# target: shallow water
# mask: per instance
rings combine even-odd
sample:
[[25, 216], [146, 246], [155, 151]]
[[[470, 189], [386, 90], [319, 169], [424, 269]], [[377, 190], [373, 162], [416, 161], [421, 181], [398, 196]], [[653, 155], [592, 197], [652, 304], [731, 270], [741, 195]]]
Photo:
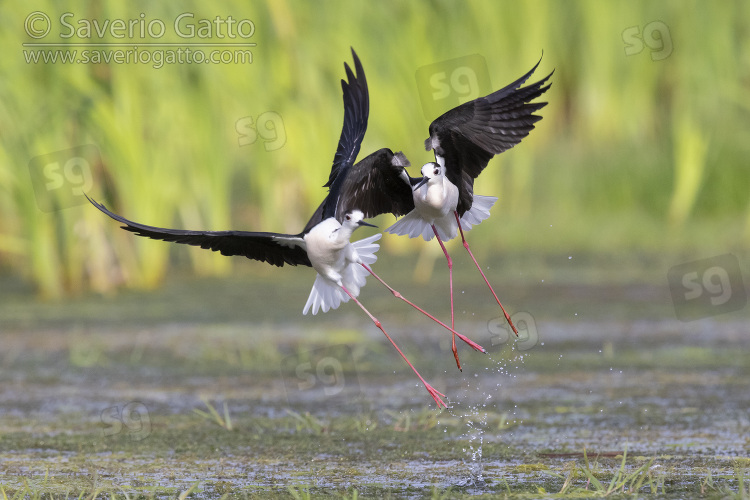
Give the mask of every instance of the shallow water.
[[[510, 339], [484, 289], [462, 277], [457, 280], [457, 329], [489, 349], [486, 356], [459, 345], [464, 372], [457, 371], [450, 349], [450, 335], [369, 284], [362, 297], [428, 381], [450, 399], [448, 410], [436, 411], [430, 397], [377, 329], [350, 308], [311, 318], [298, 314], [309, 286], [261, 278], [252, 285], [240, 277], [227, 280], [176, 280], [159, 292], [129, 293], [115, 297], [85, 297], [52, 304], [40, 303], [22, 290], [4, 294], [0, 314], [4, 321], [0, 399], [0, 484], [9, 492], [23, 487], [24, 478], [32, 491], [152, 492], [156, 497], [171, 497], [194, 486], [194, 496], [205, 498], [259, 494], [289, 495], [288, 487], [321, 495], [352, 493], [354, 488], [366, 496], [422, 497], [435, 491], [469, 495], [500, 493], [524, 496], [560, 490], [572, 462], [583, 468], [585, 449], [592, 469], [605, 483], [619, 470], [623, 451], [628, 450], [625, 471], [634, 471], [654, 458], [640, 495], [657, 489], [674, 498], [700, 493], [701, 486], [718, 494], [737, 490], [737, 472], [750, 468], [750, 336], [747, 310], [686, 323], [675, 319], [668, 288], [653, 281], [607, 285], [548, 281], [508, 286], [503, 301], [524, 320], [521, 339]], [[447, 320], [443, 288], [405, 284], [398, 286]], [[259, 301], [253, 287], [272, 287], [284, 300], [270, 309]], [[587, 488], [585, 475], [572, 480], [576, 488]]]

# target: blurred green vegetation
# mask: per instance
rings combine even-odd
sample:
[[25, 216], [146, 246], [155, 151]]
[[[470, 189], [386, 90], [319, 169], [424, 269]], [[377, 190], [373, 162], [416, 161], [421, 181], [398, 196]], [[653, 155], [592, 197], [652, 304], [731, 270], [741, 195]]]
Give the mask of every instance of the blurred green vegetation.
[[[500, 196], [491, 219], [472, 231], [470, 238], [477, 253], [672, 252], [678, 255], [697, 250], [719, 254], [747, 247], [750, 234], [748, 143], [746, 136], [750, 119], [750, 6], [745, 2], [635, 1], [517, 2], [495, 1], [453, 2], [245, 2], [157, 4], [141, 1], [124, 3], [68, 2], [64, 7], [50, 0], [0, 4], [0, 149], [0, 269], [33, 281], [42, 295], [52, 297], [88, 289], [104, 291], [123, 285], [153, 288], [171, 268], [189, 266], [196, 274], [225, 274], [244, 261], [135, 237], [85, 203], [68, 206], [51, 191], [35, 192], [32, 158], [92, 144], [101, 156], [89, 194], [131, 220], [163, 227], [298, 232], [322, 197], [342, 122], [340, 79], [352, 45], [363, 61], [370, 89], [370, 121], [361, 156], [383, 146], [406, 152], [415, 170], [432, 158], [423, 149], [427, 126], [414, 74], [421, 67], [472, 54], [484, 56], [493, 88], [500, 88], [528, 70], [544, 54], [536, 79], [555, 69], [541, 123], [521, 145], [493, 160], [477, 182], [476, 193]], [[252, 64], [116, 64], [26, 63], [29, 42], [186, 43], [171, 29], [175, 19], [184, 12], [194, 13], [193, 24], [202, 19], [251, 19], [255, 27]], [[160, 39], [61, 38], [60, 16], [67, 11], [74, 26], [81, 20], [162, 20], [167, 29]], [[394, 237], [384, 238], [379, 265], [387, 263], [389, 253], [424, 252], [427, 257], [441, 256], [436, 246]], [[51, 34], [36, 41], [24, 33], [24, 21], [36, 10], [51, 18]], [[215, 33], [210, 37], [189, 42], [227, 43]], [[58, 210], [41, 211], [39, 197], [43, 197]], [[377, 222], [383, 228], [394, 220], [383, 215]]]

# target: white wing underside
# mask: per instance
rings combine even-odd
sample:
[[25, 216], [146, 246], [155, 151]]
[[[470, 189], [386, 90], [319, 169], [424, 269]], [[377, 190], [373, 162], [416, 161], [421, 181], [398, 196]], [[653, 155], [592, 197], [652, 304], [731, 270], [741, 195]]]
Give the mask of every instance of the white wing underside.
[[[312, 308], [312, 314], [316, 315], [320, 309], [324, 313], [331, 309], [337, 309], [341, 303], [348, 302], [351, 298], [336, 284], [318, 274], [317, 275], [311, 291], [302, 313], [306, 315]], [[358, 263], [347, 261], [346, 265], [341, 273], [343, 285], [356, 297], [366, 282], [366, 278], [370, 273]], [[377, 259], [376, 253], [381, 246], [373, 242], [381, 238], [383, 234], [379, 233], [367, 238], [350, 243], [363, 263], [371, 266]]]
[[[423, 219], [415, 208], [384, 231], [396, 235], [405, 235], [411, 238], [422, 237], [426, 242], [435, 237], [431, 224], [435, 225], [441, 240], [446, 241], [457, 237], [458, 226], [453, 212], [432, 222]], [[471, 208], [460, 218], [462, 229], [467, 231], [489, 217], [491, 208], [499, 198], [487, 196], [474, 195]]]

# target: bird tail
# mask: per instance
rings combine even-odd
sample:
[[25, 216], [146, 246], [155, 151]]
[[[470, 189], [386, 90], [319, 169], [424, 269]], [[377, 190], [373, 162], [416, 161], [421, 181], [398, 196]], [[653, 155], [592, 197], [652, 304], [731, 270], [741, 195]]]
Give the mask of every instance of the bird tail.
[[[412, 210], [385, 230], [385, 232], [396, 235], [405, 235], [411, 238], [423, 237], [425, 241], [429, 241], [434, 237], [434, 233], [430, 224], [421, 218], [416, 210]], [[443, 238], [442, 233], [440, 238]]]
[[[382, 238], [382, 233], [378, 233], [371, 236], [351, 243], [362, 262], [369, 265], [374, 263], [377, 259], [376, 253], [379, 249], [380, 245], [374, 242]], [[369, 274], [366, 270], [365, 275]], [[360, 270], [363, 267], [359, 266]]]
[[465, 231], [471, 230], [472, 226], [478, 224], [489, 217], [491, 207], [497, 202], [498, 198], [494, 197], [477, 195], [473, 195], [473, 200], [471, 208], [460, 217], [462, 229]]
[[[434, 232], [430, 223], [421, 218], [417, 211], [413, 210], [384, 231], [388, 233], [398, 235], [405, 235], [411, 238], [421, 237], [426, 241], [430, 241], [434, 236]], [[490, 210], [499, 198], [479, 195], [474, 195], [471, 208], [460, 217], [462, 229], [467, 231], [490, 216]], [[446, 242], [456, 237], [458, 228], [453, 215], [449, 215], [433, 222], [441, 239]]]
[[[366, 278], [370, 274], [360, 263], [349, 262], [342, 273], [342, 282], [355, 297], [359, 295], [360, 288], [364, 286], [366, 282]], [[367, 238], [353, 242], [351, 244], [361, 262], [369, 266], [378, 260], [375, 254], [379, 249], [380, 245], [374, 242], [378, 240], [383, 236], [380, 232]]]
[[[347, 302], [351, 299], [338, 285], [321, 276], [317, 275], [311, 291], [303, 311], [304, 316], [312, 309], [312, 314], [316, 315], [320, 309], [324, 313], [331, 309], [336, 309], [343, 303]], [[359, 263], [349, 262], [342, 272], [342, 283], [355, 297], [359, 295], [360, 289], [365, 285], [368, 272]], [[377, 260], [376, 252], [381, 246], [375, 242], [383, 236], [379, 233], [372, 236], [351, 243], [359, 258], [364, 264], [370, 265]]]
[[349, 297], [337, 284], [333, 283], [319, 274], [317, 274], [311, 291], [303, 310], [303, 315], [306, 315], [311, 308], [314, 316], [322, 309], [324, 313], [331, 309], [335, 309], [343, 302], [347, 302]]

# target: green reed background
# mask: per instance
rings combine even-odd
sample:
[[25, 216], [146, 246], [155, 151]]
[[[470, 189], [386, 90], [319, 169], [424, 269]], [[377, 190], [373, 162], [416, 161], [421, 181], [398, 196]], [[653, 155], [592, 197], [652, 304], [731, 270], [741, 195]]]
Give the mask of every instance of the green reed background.
[[[28, 165], [33, 157], [93, 143], [102, 155], [95, 184], [87, 193], [130, 219], [152, 225], [200, 229], [236, 229], [298, 232], [322, 197], [342, 121], [340, 80], [352, 45], [363, 60], [370, 88], [371, 114], [361, 156], [383, 146], [404, 151], [413, 163], [412, 176], [431, 156], [422, 149], [429, 122], [422, 110], [414, 73], [421, 67], [474, 53], [485, 57], [493, 88], [499, 88], [526, 72], [544, 54], [536, 79], [556, 70], [537, 129], [518, 147], [494, 159], [477, 182], [476, 193], [500, 196], [491, 219], [471, 233], [478, 254], [601, 252], [684, 252], [693, 248], [721, 254], [745, 246], [750, 239], [750, 142], [750, 9], [746, 2], [632, 1], [600, 2], [565, 2], [298, 2], [294, 1], [155, 4], [148, 2], [111, 3], [38, 1], [0, 4], [0, 239], [0, 269], [34, 282], [43, 296], [57, 296], [86, 289], [107, 290], [124, 284], [141, 287], [158, 286], [170, 268], [188, 266], [198, 274], [225, 274], [247, 261], [134, 237], [87, 204], [46, 212], [39, 209]], [[60, 14], [71, 11], [73, 25], [81, 19], [162, 19], [168, 28], [179, 13], [194, 12], [194, 21], [216, 18], [252, 19], [256, 28], [252, 64], [171, 64], [155, 70], [150, 64], [28, 64], [21, 43], [34, 41], [24, 33], [24, 19], [32, 11], [43, 11], [56, 23], [47, 41], [55, 41]], [[242, 146], [238, 125], [268, 112], [282, 119], [284, 145], [267, 151], [264, 138]], [[390, 253], [433, 252], [423, 243], [387, 236], [381, 258]], [[632, 36], [656, 21], [661, 23], [638, 54]], [[159, 42], [185, 42], [168, 31]], [[67, 42], [122, 41], [111, 38], [84, 40], [74, 37]], [[384, 215], [377, 221], [383, 228], [394, 220]], [[201, 42], [227, 42], [214, 36]]]

